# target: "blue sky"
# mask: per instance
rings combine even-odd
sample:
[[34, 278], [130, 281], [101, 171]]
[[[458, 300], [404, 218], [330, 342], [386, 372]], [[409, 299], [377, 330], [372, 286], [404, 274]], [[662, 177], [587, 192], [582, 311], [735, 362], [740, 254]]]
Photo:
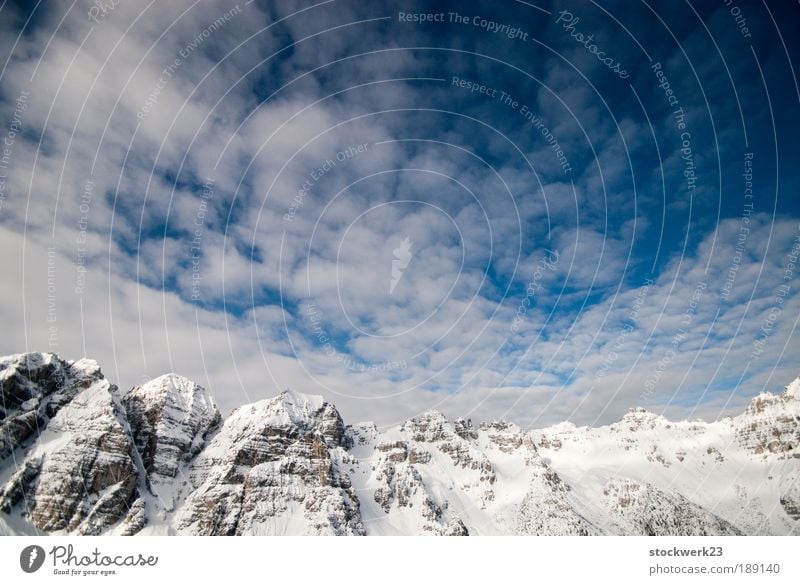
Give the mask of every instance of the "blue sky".
[[219, 2], [121, 3], [103, 10], [88, 1], [44, 9], [35, 3], [6, 3], [0, 13], [3, 63], [0, 104], [7, 151], [0, 203], [0, 236], [6, 249], [2, 292], [7, 324], [0, 351], [49, 350], [68, 358], [93, 356], [123, 389], [169, 370], [209, 385], [223, 409], [273, 395], [283, 388], [325, 395], [352, 418], [391, 423], [429, 408], [478, 419], [505, 418], [532, 427], [567, 419], [584, 424], [608, 423], [636, 404], [675, 417], [715, 418], [738, 410], [759, 391], [779, 391], [797, 375], [800, 202], [798, 195], [798, 7], [787, 3], [398, 2], [380, 3], [335, 2]]

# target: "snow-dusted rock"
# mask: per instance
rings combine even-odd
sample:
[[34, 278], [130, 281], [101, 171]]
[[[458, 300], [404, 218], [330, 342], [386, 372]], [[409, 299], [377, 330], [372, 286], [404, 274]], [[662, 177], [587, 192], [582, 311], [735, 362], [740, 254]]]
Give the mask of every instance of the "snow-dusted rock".
[[592, 535], [602, 533], [591, 522], [581, 515], [570, 496], [571, 487], [564, 483], [558, 475], [545, 465], [539, 465], [537, 472], [532, 475], [528, 490], [520, 504], [516, 519], [515, 533], [525, 535], [575, 535], [579, 536]]
[[0, 460], [10, 455], [13, 450], [28, 439], [35, 436], [59, 410], [80, 392], [103, 378], [97, 363], [86, 359], [75, 362], [67, 362], [50, 353], [30, 353], [0, 357]]
[[764, 393], [754, 397], [746, 411], [733, 419], [734, 426], [737, 440], [742, 446], [756, 454], [773, 454], [781, 458], [800, 458], [800, 400], [800, 377], [788, 386], [783, 394], [779, 395]]
[[[0, 494], [0, 509], [7, 513], [17, 512], [38, 529], [45, 532], [70, 532], [84, 534], [100, 534], [126, 517], [137, 495], [138, 475], [131, 458], [133, 445], [126, 431], [120, 408], [113, 395], [114, 388], [96, 370], [91, 374], [94, 381], [89, 387], [79, 391], [69, 402], [63, 403], [64, 397], [72, 394], [79, 385], [75, 379], [83, 380], [80, 375], [53, 382], [36, 376], [26, 375], [28, 391], [40, 397], [41, 403], [55, 398], [60, 404], [47, 423], [24, 454], [18, 451], [6, 460], [3, 471], [11, 473]], [[48, 356], [40, 362], [51, 372], [70, 372], [71, 367], [53, 356]], [[48, 364], [59, 364], [48, 368]]]
[[181, 468], [205, 447], [205, 437], [221, 420], [220, 414], [209, 392], [202, 387], [183, 377], [173, 374], [167, 374], [134, 388], [124, 396], [123, 402], [132, 433], [151, 490], [164, 510], [172, 510], [174, 506], [174, 495], [173, 483]]
[[603, 505], [608, 511], [609, 520], [620, 525], [617, 530], [626, 534], [635, 534], [653, 536], [684, 535], [737, 535], [741, 532], [728, 522], [698, 506], [679, 494], [664, 492], [647, 483], [623, 478], [613, 478], [606, 483], [603, 492]]
[[392, 526], [404, 527], [399, 532], [456, 535], [468, 535], [469, 530], [461, 516], [462, 501], [451, 496], [451, 492], [469, 492], [467, 499], [474, 498], [478, 501], [491, 500], [493, 496], [492, 485], [496, 479], [491, 463], [475, 444], [477, 433], [470, 423], [460, 420], [451, 423], [439, 412], [429, 411], [411, 419], [397, 428], [388, 430], [376, 446], [372, 459], [372, 471], [364, 489], [374, 491], [373, 498], [386, 516], [375, 518], [380, 531], [393, 533]]
[[796, 522], [800, 522], [800, 470], [796, 470], [783, 479], [783, 486], [781, 490], [780, 503], [787, 515]]
[[349, 458], [345, 448], [348, 444], [344, 426], [336, 409], [320, 398], [285, 392], [276, 398], [241, 407], [233, 412], [188, 470], [191, 491], [175, 515], [175, 525], [180, 532], [207, 535], [252, 534], [364, 534], [364, 529], [359, 512], [359, 503], [348, 476], [340, 471]]
[[[766, 393], [756, 396], [743, 414], [709, 423], [698, 421], [671, 421], [643, 409], [632, 409], [617, 423], [598, 428], [579, 427], [566, 423], [531, 432], [530, 436], [550, 465], [571, 487], [582, 503], [581, 514], [608, 533], [641, 533], [647, 527], [667, 526], [663, 533], [686, 534], [729, 533], [736, 530], [748, 534], [800, 534], [800, 523], [793, 517], [795, 497], [790, 479], [798, 471], [798, 391], [800, 384], [799, 378], [780, 395]], [[625, 518], [632, 513], [628, 508], [608, 504], [615, 485], [620, 489], [647, 495], [636, 500], [639, 518], [650, 518], [632, 524]], [[650, 497], [662, 500], [667, 510], [647, 506]], [[702, 520], [700, 510], [713, 516]]]

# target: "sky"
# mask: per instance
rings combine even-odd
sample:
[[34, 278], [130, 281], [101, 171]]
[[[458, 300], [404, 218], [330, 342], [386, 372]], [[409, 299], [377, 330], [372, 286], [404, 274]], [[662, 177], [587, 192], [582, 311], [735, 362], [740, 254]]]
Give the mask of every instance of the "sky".
[[3, 2], [0, 11], [0, 301], [4, 310], [0, 354], [50, 350], [65, 359], [96, 358], [111, 381], [126, 389], [169, 371], [184, 375], [210, 389], [223, 412], [287, 389], [326, 397], [350, 423], [365, 419], [388, 426], [430, 409], [475, 420], [506, 419], [530, 429], [568, 420], [578, 424], [608, 424], [638, 405], [671, 418], [712, 420], [741, 411], [760, 391], [779, 392], [799, 374], [800, 254], [800, 91], [796, 64], [800, 53], [800, 6], [790, 2], [528, 2], [186, 1], [118, 2]]

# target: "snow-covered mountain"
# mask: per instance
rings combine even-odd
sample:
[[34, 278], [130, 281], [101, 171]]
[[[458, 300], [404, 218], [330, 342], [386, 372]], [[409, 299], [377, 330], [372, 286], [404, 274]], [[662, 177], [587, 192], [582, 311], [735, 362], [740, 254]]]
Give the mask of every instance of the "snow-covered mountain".
[[641, 409], [633, 409], [617, 423], [596, 429], [564, 423], [528, 433], [507, 422], [450, 421], [437, 412], [427, 412], [384, 432], [369, 422], [346, 426], [335, 407], [318, 397], [285, 392], [275, 398], [240, 407], [223, 420], [209, 392], [185, 378], [170, 373], [124, 393], [107, 381], [93, 360], [65, 361], [52, 354], [31, 353], [0, 358], [0, 534], [318, 534], [341, 535], [404, 534], [466, 535], [471, 534], [800, 534], [800, 377], [780, 395], [760, 394], [741, 415], [714, 422], [672, 422]]

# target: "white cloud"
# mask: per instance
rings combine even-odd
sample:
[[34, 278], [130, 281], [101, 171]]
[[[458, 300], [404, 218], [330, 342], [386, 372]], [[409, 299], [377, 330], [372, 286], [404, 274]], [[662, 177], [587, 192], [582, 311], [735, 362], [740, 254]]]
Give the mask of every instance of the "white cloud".
[[[92, 29], [86, 20], [87, 1], [68, 15], [46, 52], [41, 52], [61, 14], [44, 15], [42, 26], [25, 37], [3, 76], [6, 99], [31, 91], [3, 202], [0, 241], [4, 249], [2, 301], [8, 312], [0, 353], [55, 349], [64, 357], [93, 356], [123, 388], [172, 369], [210, 386], [225, 410], [286, 388], [327, 395], [351, 418], [395, 422], [432, 406], [451, 414], [542, 424], [570, 417], [579, 422], [614, 419], [628, 406], [643, 401], [674, 414], [720, 415], [720, 393], [747, 370], [747, 392], [734, 396], [728, 407], [740, 406], [746, 394], [785, 383], [796, 374], [796, 317], [800, 311], [795, 281], [758, 359], [750, 359], [761, 328], [775, 313], [775, 288], [781, 281], [797, 222], [754, 216], [746, 253], [727, 302], [718, 293], [732, 262], [739, 223], [723, 220], [688, 256], [671, 258], [649, 289], [627, 276], [629, 252], [649, 223], [633, 213], [626, 146], [640, 149], [644, 128], [623, 117], [618, 128], [589, 90], [555, 67], [546, 80], [569, 110], [542, 89], [536, 102], [573, 163], [592, 156], [575, 116], [591, 136], [601, 170], [564, 177], [549, 148], [526, 127], [513, 129], [521, 151], [533, 154], [539, 174], [535, 179], [517, 150], [492, 130], [456, 116], [421, 112], [378, 112], [384, 109], [422, 107], [442, 89], [433, 82], [388, 81], [421, 74], [426, 58], [407, 51], [394, 51], [304, 75], [325, 51], [330, 60], [353, 53], [353, 46], [381, 46], [380, 34], [367, 27], [342, 36], [327, 34], [295, 46], [290, 58], [259, 62], [276, 50], [330, 25], [331, 9], [284, 21], [222, 60], [238, 40], [297, 8], [291, 3], [271, 8], [269, 17], [252, 3], [182, 61], [175, 73], [164, 80], [164, 67], [230, 6], [221, 2], [189, 10], [184, 2], [141, 14], [135, 3], [123, 3]], [[558, 265], [540, 276], [542, 286], [515, 332], [510, 327], [546, 248], [559, 251]], [[398, 286], [389, 294], [393, 251], [406, 236], [413, 242], [413, 255]], [[76, 294], [77, 260], [85, 256], [89, 269], [83, 294]], [[313, 300], [322, 316], [316, 332], [302, 307]], [[691, 297], [701, 281], [707, 288], [684, 326]], [[47, 287], [48, 246], [56, 269], [55, 290]], [[190, 245], [197, 236], [199, 277], [194, 279]], [[620, 334], [641, 294], [633, 331]], [[158, 84], [164, 84], [145, 116], [137, 116]], [[487, 143], [497, 167], [475, 155]], [[213, 176], [213, 196], [202, 200], [203, 182]], [[338, 155], [364, 143], [369, 148], [340, 159]], [[287, 88], [263, 104], [263, 98], [286, 84]], [[336, 18], [366, 17], [357, 9]], [[613, 228], [606, 223], [608, 208], [616, 215]], [[595, 296], [580, 311], [590, 285]], [[319, 330], [335, 350], [326, 353]], [[369, 87], [353, 88], [366, 80], [381, 82]], [[676, 354], [659, 370], [670, 349]]]

